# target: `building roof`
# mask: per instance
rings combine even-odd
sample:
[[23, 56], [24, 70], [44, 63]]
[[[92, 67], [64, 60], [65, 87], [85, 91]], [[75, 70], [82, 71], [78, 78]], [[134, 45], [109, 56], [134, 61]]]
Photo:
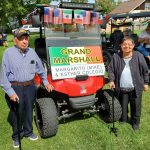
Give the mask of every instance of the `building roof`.
[[130, 13], [134, 10], [144, 2], [146, 1], [144, 0], [129, 0], [131, 1], [127, 1], [120, 4], [109, 14], [119, 14], [126, 13]]

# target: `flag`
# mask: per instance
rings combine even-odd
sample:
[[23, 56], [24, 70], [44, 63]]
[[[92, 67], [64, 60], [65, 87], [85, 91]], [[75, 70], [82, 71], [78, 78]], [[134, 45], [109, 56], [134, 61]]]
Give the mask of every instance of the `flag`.
[[99, 15], [98, 24], [102, 24], [103, 22], [103, 15], [99, 13]]
[[28, 24], [32, 24], [32, 19], [31, 16], [28, 20], [27, 24], [28, 22]]
[[52, 23], [53, 21], [53, 8], [49, 7], [44, 7], [44, 23]]
[[105, 15], [104, 13], [104, 18], [107, 22], [109, 19], [109, 14], [107, 13]]
[[49, 18], [48, 20], [49, 16], [49, 8], [48, 7], [44, 7], [44, 21], [45, 23], [49, 23]]
[[74, 22], [78, 24], [83, 24], [83, 10], [74, 10], [74, 20], [75, 18]]
[[34, 15], [37, 15], [38, 14], [37, 10], [32, 11], [29, 15], [28, 13], [27, 17], [30, 18]]
[[92, 15], [92, 25], [98, 24], [99, 16], [99, 12], [97, 12], [93, 11], [91, 15]]
[[90, 11], [86, 11], [84, 9], [82, 13], [83, 17], [83, 24], [90, 24], [91, 11], [90, 13]]
[[54, 24], [62, 24], [63, 12], [63, 10], [59, 8], [55, 8], [57, 9], [54, 9]]
[[72, 9], [63, 9], [63, 23], [70, 24], [72, 23]]
[[28, 22], [26, 18], [24, 20], [22, 17], [21, 24], [23, 25], [28, 23], [26, 22]]

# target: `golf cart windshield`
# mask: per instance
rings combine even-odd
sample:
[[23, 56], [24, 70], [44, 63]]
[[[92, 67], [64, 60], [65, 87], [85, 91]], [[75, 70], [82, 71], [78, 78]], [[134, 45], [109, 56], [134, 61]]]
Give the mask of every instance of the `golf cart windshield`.
[[51, 25], [47, 28], [46, 29], [46, 37], [52, 37], [50, 36], [59, 37], [57, 36], [64, 37], [99, 37], [99, 26], [97, 25], [89, 25], [73, 24], [64, 25], [66, 24], [61, 25], [63, 24], [59, 25], [53, 25], [55, 24]]
[[61, 25], [51, 25], [45, 29], [45, 34], [47, 46], [86, 46], [91, 45], [89, 46], [96, 45], [101, 45], [100, 29], [99, 25], [88, 25], [74, 24], [70, 24], [66, 25], [65, 24]]
[[[39, 39], [38, 43], [39, 47], [35, 51], [40, 51], [39, 55], [40, 57], [42, 52], [46, 52], [46, 59], [43, 57], [46, 61], [47, 65], [50, 66], [53, 80], [71, 78], [75, 78], [78, 76], [99, 76], [104, 75], [105, 69], [103, 61], [101, 45], [100, 26], [101, 20], [99, 16], [100, 14], [97, 12], [89, 10], [71, 10], [71, 14], [68, 14], [69, 9], [62, 9], [57, 8], [55, 9], [48, 7], [44, 7], [43, 22], [45, 28], [44, 39]], [[40, 48], [43, 42], [44, 51]], [[70, 17], [72, 13], [72, 17], [68, 18]], [[62, 14], [63, 11], [63, 16]]]

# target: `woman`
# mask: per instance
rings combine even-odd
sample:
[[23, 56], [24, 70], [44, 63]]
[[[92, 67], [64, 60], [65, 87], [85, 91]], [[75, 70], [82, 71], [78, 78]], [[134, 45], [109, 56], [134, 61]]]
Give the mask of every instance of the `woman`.
[[139, 129], [140, 120], [141, 112], [141, 106], [142, 94], [143, 90], [146, 91], [148, 90], [148, 84], [149, 80], [148, 69], [146, 62], [142, 54], [138, 53], [140, 52], [133, 51], [134, 46], [134, 42], [130, 37], [123, 38], [123, 39], [121, 43], [121, 49], [120, 53], [116, 53], [113, 57], [108, 68], [109, 79], [110, 81], [109, 85], [112, 90], [114, 88], [116, 92], [122, 107], [122, 115], [120, 121], [123, 122], [127, 122], [128, 120], [128, 104], [130, 101], [131, 115], [131, 124], [133, 129], [135, 130]]

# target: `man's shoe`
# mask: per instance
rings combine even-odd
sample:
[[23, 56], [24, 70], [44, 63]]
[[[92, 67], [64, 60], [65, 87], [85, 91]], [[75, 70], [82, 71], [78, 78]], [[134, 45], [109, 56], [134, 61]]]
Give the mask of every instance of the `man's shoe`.
[[13, 147], [15, 148], [19, 148], [19, 141], [18, 140], [14, 140], [13, 143]]
[[133, 124], [132, 127], [134, 131], [140, 130], [139, 129], [139, 125]]
[[36, 141], [38, 138], [38, 136], [32, 133], [28, 138], [33, 141]]

